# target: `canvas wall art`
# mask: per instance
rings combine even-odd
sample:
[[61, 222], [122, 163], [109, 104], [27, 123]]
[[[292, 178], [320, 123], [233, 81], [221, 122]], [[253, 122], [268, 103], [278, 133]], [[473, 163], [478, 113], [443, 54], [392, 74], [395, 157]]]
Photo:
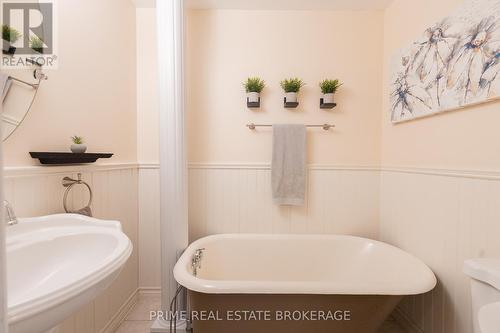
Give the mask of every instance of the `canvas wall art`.
[[390, 108], [392, 122], [396, 123], [498, 99], [500, 95], [500, 0], [466, 0], [461, 8], [426, 30], [421, 37], [405, 49], [400, 50], [392, 59], [391, 70]]

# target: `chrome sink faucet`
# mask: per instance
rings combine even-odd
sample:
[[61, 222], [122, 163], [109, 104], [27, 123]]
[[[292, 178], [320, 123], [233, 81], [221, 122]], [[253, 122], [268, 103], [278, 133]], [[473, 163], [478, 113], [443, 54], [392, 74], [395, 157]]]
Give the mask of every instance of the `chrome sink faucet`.
[[8, 226], [11, 226], [17, 224], [18, 222], [17, 218], [14, 212], [13, 208], [10, 203], [6, 200], [5, 199], [3, 203], [4, 205], [4, 219]]

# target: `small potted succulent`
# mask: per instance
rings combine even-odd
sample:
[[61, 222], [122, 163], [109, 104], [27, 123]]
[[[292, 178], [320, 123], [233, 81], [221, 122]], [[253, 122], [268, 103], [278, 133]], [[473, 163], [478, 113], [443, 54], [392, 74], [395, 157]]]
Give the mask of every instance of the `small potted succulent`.
[[22, 36], [19, 31], [7, 25], [2, 25], [2, 30], [3, 54], [13, 55], [15, 53], [16, 49], [17, 48], [12, 45]]
[[285, 103], [297, 103], [297, 95], [300, 90], [305, 84], [301, 79], [297, 78], [290, 78], [284, 80], [280, 82], [280, 84], [285, 93]]
[[36, 36], [32, 36], [31, 38], [30, 36], [29, 42], [30, 48], [37, 52], [41, 54], [43, 54], [44, 44], [43, 40]]
[[87, 148], [85, 144], [83, 142], [83, 138], [75, 135], [76, 136], [71, 137], [73, 143], [70, 148], [73, 153], [83, 153], [85, 152]]
[[265, 86], [265, 81], [264, 81], [258, 77], [249, 77], [244, 84], [245, 89], [247, 94], [247, 101], [250, 103], [257, 103], [259, 102], [260, 94], [264, 88]]
[[334, 103], [334, 95], [337, 90], [342, 84], [338, 79], [332, 80], [326, 79], [321, 82], [320, 83], [319, 85], [323, 94], [323, 103], [325, 104], [329, 104]]

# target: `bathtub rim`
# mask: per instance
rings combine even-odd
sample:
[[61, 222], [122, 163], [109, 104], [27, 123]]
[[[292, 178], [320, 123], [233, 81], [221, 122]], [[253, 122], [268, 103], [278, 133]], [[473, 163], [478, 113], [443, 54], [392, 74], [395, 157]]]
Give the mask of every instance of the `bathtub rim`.
[[[357, 236], [333, 234], [264, 234], [248, 233], [226, 234], [216, 234], [203, 237], [191, 243], [186, 249], [175, 265], [173, 271], [175, 280], [184, 287], [193, 291], [209, 294], [288, 294], [355, 295], [394, 295], [394, 296], [423, 294], [434, 289], [437, 283], [436, 275], [423, 261], [409, 253], [393, 245], [380, 241]], [[236, 239], [242, 239], [295, 239], [348, 239], [359, 240], [376, 244], [404, 254], [418, 265], [421, 270], [422, 280], [403, 287], [382, 286], [380, 290], [374, 291], [373, 284], [359, 285], [345, 284], [341, 285], [337, 283], [333, 286], [330, 282], [320, 281], [265, 281], [243, 280], [215, 280], [203, 279], [193, 276], [188, 268], [193, 254], [199, 248], [203, 248], [203, 244], [223, 239]]]

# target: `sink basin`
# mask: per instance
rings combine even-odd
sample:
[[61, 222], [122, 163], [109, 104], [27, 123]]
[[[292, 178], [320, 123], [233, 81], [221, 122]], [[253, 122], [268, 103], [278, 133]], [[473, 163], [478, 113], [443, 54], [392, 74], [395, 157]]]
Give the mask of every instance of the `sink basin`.
[[93, 299], [109, 286], [117, 276], [132, 252], [132, 243], [122, 231], [119, 221], [106, 221], [75, 214], [59, 214], [41, 217], [20, 219], [18, 224], [7, 228], [7, 268], [9, 333], [35, 333], [44, 332], [55, 327], [61, 322]]

